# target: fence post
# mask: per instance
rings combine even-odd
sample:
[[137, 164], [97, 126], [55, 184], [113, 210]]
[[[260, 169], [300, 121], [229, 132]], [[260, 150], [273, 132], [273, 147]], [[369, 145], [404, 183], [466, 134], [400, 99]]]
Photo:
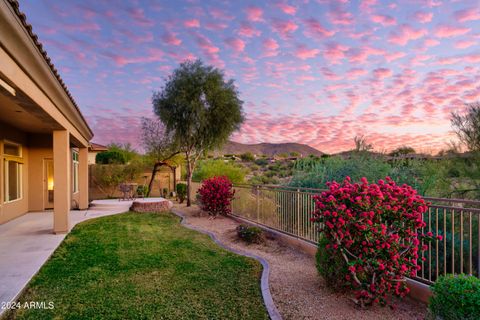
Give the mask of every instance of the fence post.
[[259, 222], [259, 214], [260, 200], [259, 202], [260, 192], [258, 184], [256, 187], [256, 221]]
[[300, 213], [301, 209], [300, 202], [300, 189], [297, 189], [297, 237], [300, 237], [300, 218], [301, 214]]

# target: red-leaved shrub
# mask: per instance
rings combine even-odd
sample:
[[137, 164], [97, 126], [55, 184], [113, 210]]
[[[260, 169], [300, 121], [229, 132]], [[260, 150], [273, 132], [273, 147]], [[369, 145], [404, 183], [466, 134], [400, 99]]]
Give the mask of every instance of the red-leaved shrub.
[[213, 216], [217, 216], [219, 214], [225, 215], [231, 213], [231, 201], [234, 195], [234, 190], [232, 190], [232, 184], [228, 178], [224, 176], [220, 176], [218, 177], [214, 177], [204, 180], [201, 187], [197, 192], [199, 196], [200, 204], [201, 208], [208, 213]]
[[417, 262], [419, 252], [426, 250], [426, 246], [420, 246], [421, 238], [428, 241], [432, 240], [432, 235], [422, 235], [417, 232], [426, 225], [422, 218], [422, 213], [428, 210], [426, 203], [412, 187], [405, 185], [399, 186], [387, 176], [386, 181], [379, 180], [377, 184], [369, 184], [366, 178], [362, 178], [361, 183], [352, 183], [348, 176], [342, 184], [335, 182], [328, 183], [329, 190], [315, 197], [315, 209], [312, 220], [320, 224], [322, 235], [327, 241], [326, 250], [346, 262], [342, 280], [355, 292], [355, 301], [362, 306], [371, 305], [378, 302], [382, 305], [390, 304], [389, 298], [392, 294], [403, 298], [409, 291], [406, 285], [405, 277], [413, 277], [420, 268]]

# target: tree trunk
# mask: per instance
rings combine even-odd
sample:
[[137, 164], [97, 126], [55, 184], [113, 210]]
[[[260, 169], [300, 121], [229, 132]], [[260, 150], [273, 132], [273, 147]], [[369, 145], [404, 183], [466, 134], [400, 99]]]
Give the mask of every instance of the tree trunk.
[[187, 168], [187, 207], [190, 207], [191, 205], [191, 192], [192, 174], [192, 165], [189, 157], [188, 155], [186, 156]]
[[159, 164], [157, 163], [155, 163], [153, 168], [151, 178], [149, 182], [147, 193], [146, 197], [149, 197], [152, 187], [154, 179], [155, 179], [156, 173], [158, 169]]

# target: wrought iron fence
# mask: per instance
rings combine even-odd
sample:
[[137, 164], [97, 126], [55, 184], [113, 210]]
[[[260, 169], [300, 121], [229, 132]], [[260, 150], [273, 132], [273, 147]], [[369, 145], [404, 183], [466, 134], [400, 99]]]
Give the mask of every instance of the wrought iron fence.
[[[467, 273], [480, 277], [480, 201], [434, 198], [425, 198], [430, 204], [428, 212], [424, 213], [423, 219], [427, 223], [422, 233], [432, 232], [435, 236], [442, 235], [443, 239], [427, 243], [428, 250], [423, 253], [419, 262], [422, 268], [418, 273], [416, 279], [428, 283], [432, 283], [441, 275], [449, 273]], [[321, 193], [322, 189], [296, 188], [277, 186], [235, 186], [235, 198], [232, 203], [232, 211], [234, 215], [315, 244], [318, 243], [319, 237], [318, 226], [310, 222], [311, 214], [314, 210], [314, 204], [313, 195]]]

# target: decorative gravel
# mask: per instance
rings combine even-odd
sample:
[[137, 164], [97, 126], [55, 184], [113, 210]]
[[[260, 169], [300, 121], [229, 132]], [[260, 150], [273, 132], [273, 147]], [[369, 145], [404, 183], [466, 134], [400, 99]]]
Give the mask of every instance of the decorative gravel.
[[212, 220], [196, 206], [188, 207], [184, 205], [175, 204], [175, 208], [179, 209], [187, 216], [186, 223], [214, 233], [220, 241], [231, 247], [260, 256], [267, 260], [270, 266], [270, 290], [274, 301], [280, 313], [284, 319], [407, 319], [425, 319], [427, 315], [427, 309], [424, 304], [409, 298], [396, 301], [396, 309], [377, 306], [364, 310], [357, 308], [348, 295], [332, 292], [326, 285], [317, 272], [314, 259], [310, 256], [297, 251], [274, 240], [266, 239], [265, 244], [246, 244], [237, 238], [235, 229], [240, 224], [232, 219], [225, 217], [218, 217]]

